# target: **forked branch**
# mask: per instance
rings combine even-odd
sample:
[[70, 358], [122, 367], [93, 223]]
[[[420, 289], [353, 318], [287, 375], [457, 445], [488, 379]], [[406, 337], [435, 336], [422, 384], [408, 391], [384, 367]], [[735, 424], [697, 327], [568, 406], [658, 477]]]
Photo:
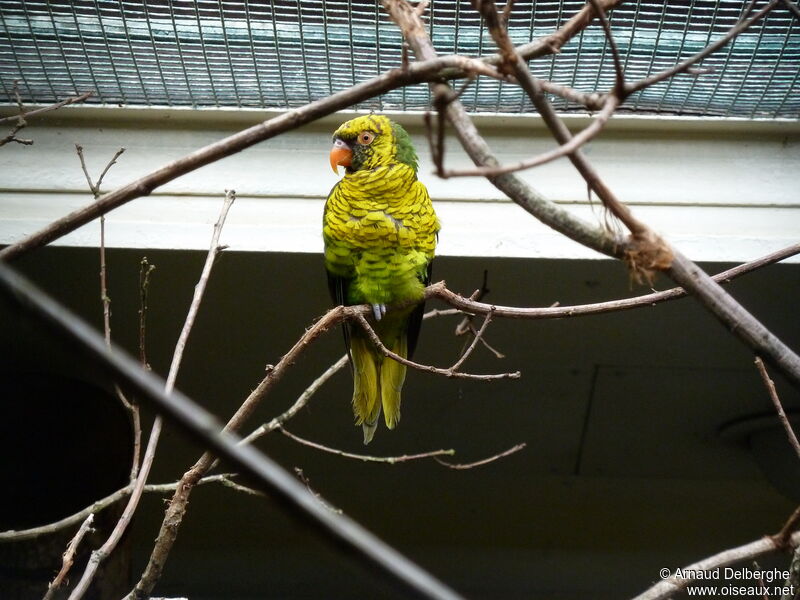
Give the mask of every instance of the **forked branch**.
[[[520, 371], [494, 374], [475, 374], [462, 372], [456, 369], [464, 362], [465, 358], [461, 358], [450, 368], [440, 368], [415, 362], [403, 357], [388, 349], [382, 342], [362, 313], [355, 313], [354, 318], [366, 333], [377, 349], [386, 356], [404, 365], [418, 370], [451, 378], [455, 378], [488, 381], [503, 379], [519, 379], [521, 375]], [[475, 342], [469, 348], [474, 348], [480, 336], [476, 336]], [[489, 318], [487, 313], [487, 318], [484, 322], [484, 325], [488, 324]]]

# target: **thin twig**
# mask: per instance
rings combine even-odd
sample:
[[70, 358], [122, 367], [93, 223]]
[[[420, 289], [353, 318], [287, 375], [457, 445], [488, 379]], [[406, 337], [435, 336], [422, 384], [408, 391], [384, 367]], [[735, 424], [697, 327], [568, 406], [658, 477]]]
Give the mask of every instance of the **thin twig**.
[[434, 128], [432, 122], [432, 117], [430, 111], [426, 111], [423, 115], [423, 121], [425, 125], [426, 138], [428, 143], [430, 155], [435, 167], [434, 171], [438, 176], [442, 177], [444, 172], [442, 157], [440, 148], [434, 140]]
[[350, 453], [323, 445], [297, 436], [288, 431], [283, 426], [278, 426], [279, 431], [289, 438], [301, 444], [329, 453], [348, 458], [359, 460], [365, 462], [372, 462], [392, 464], [428, 458], [433, 458], [444, 455], [453, 456], [456, 452], [452, 449], [444, 450], [444, 449], [428, 452], [410, 455], [394, 456], [382, 457]]
[[769, 394], [771, 400], [775, 407], [778, 417], [782, 424], [786, 432], [789, 441], [796, 454], [800, 459], [800, 443], [785, 412], [776, 390], [775, 384], [770, 377], [762, 360], [760, 357], [756, 357], [755, 362]]
[[515, 453], [526, 447], [526, 443], [520, 443], [502, 452], [487, 458], [467, 464], [455, 464], [444, 461], [436, 457], [435, 460], [444, 466], [452, 469], [461, 470], [470, 469], [490, 463]]
[[7, 117], [12, 120], [16, 118], [16, 123], [9, 133], [0, 140], [0, 147], [8, 143], [13, 142], [25, 145], [32, 145], [34, 140], [17, 138], [16, 134], [27, 126], [26, 113], [19, 92], [17, 79], [13, 84], [12, 90], [14, 94], [18, 108], [18, 114], [13, 117]]
[[[445, 316], [462, 315], [465, 313], [461, 310], [456, 308], [452, 308], [450, 309], [432, 309], [428, 311], [423, 315], [423, 319], [427, 319], [434, 318], [440, 316]], [[471, 317], [472, 315], [466, 315]]]
[[130, 482], [129, 484], [122, 488], [97, 501], [74, 514], [55, 522], [40, 526], [23, 530], [9, 530], [0, 532], [0, 543], [28, 540], [53, 533], [73, 526], [81, 522], [91, 514], [95, 514], [104, 509], [114, 504], [129, 495], [133, 487], [134, 482]]
[[[480, 341], [482, 345], [498, 359], [502, 359], [506, 357], [506, 355], [495, 348], [486, 340], [485, 336], [480, 338]], [[473, 336], [477, 336], [477, 331], [471, 321], [467, 326], [469, 331]]]
[[[526, 61], [552, 54], [559, 54], [562, 46], [581, 32], [592, 22], [596, 15], [594, 8], [588, 1], [584, 6], [564, 23], [559, 29], [552, 33], [517, 47], [518, 54]], [[623, 2], [623, 0], [602, 0], [602, 7], [607, 12]], [[500, 55], [483, 58], [489, 64], [497, 64], [503, 60]]]
[[604, 100], [602, 110], [587, 127], [566, 142], [549, 151], [540, 154], [512, 165], [480, 166], [467, 169], [449, 169], [437, 174], [441, 177], [446, 178], [472, 176], [481, 176], [492, 177], [497, 175], [511, 173], [543, 165], [570, 154], [590, 141], [600, 133], [619, 105], [619, 98], [615, 95], [606, 95]]
[[221, 249], [219, 242], [220, 236], [228, 213], [235, 200], [235, 190], [226, 190], [223, 205], [218, 218], [213, 227], [212, 239], [200, 277], [195, 287], [193, 298], [175, 348], [166, 383], [166, 389], [168, 393], [173, 389], [181, 364], [186, 343], [193, 327], [210, 275], [213, 265]]
[[423, 364], [417, 363], [401, 356], [390, 350], [383, 344], [377, 334], [367, 321], [363, 314], [359, 313], [355, 315], [355, 319], [359, 324], [379, 351], [386, 356], [408, 367], [431, 373], [445, 376], [449, 378], [457, 378], [484, 381], [488, 381], [502, 379], [517, 379], [521, 377], [521, 373], [518, 371], [505, 373], [491, 374], [475, 374], [456, 371], [451, 368], [445, 369]]
[[600, 111], [605, 105], [605, 95], [598, 92], [594, 92], [586, 93], [567, 86], [543, 79], [540, 79], [540, 85], [545, 92], [558, 96], [564, 99], [584, 106], [591, 111]]
[[[0, 543], [23, 541], [51, 534], [73, 526], [90, 516], [95, 515], [112, 505], [129, 496], [136, 482], [132, 481], [129, 484], [76, 513], [56, 522], [24, 530], [9, 530], [0, 532]], [[236, 474], [226, 473], [206, 476], [200, 479], [196, 485], [205, 485], [213, 483], [218, 483], [227, 487], [248, 493], [263, 494], [259, 491], [251, 488], [239, 489], [244, 487], [239, 484], [237, 488], [225, 482], [231, 480]], [[159, 484], [147, 484], [144, 488], [145, 493], [165, 494], [173, 492], [177, 489], [179, 482]]]
[[117, 159], [124, 153], [126, 149], [124, 147], [120, 147], [101, 173], [95, 185], [96, 197], [100, 195], [102, 183], [105, 176], [113, 165], [116, 164]]
[[482, 324], [475, 334], [471, 343], [457, 361], [450, 368], [451, 371], [458, 371], [463, 364], [469, 357], [482, 339], [485, 331], [492, 319], [493, 311], [487, 312]]
[[[101, 215], [99, 222], [100, 228], [99, 253], [100, 270], [99, 274], [100, 282], [100, 295], [103, 317], [103, 330], [107, 346], [111, 347], [111, 301], [108, 291], [105, 228], [105, 217]], [[130, 401], [119, 386], [115, 384], [114, 388], [116, 396], [125, 409], [130, 414], [133, 439], [133, 448], [130, 473], [129, 475], [132, 480], [138, 476], [141, 445], [141, 421], [139, 409], [135, 402]], [[106, 165], [96, 183], [94, 183], [88, 171], [82, 145], [75, 143], [75, 147], [86, 182], [95, 201], [100, 197], [100, 186], [106, 174], [126, 148], [120, 148]], [[140, 349], [143, 343], [140, 338]]]
[[277, 429], [290, 419], [301, 409], [305, 406], [310, 399], [332, 376], [343, 368], [348, 364], [348, 355], [346, 354], [341, 357], [322, 374], [309, 385], [294, 402], [291, 407], [278, 416], [268, 422], [263, 424], [247, 436], [242, 439], [242, 443], [251, 443], [260, 437]]
[[633, 83], [626, 84], [625, 90], [628, 95], [686, 71], [699, 61], [728, 44], [734, 38], [746, 30], [761, 19], [777, 6], [779, 0], [773, 0], [748, 20], [739, 22], [722, 37], [691, 57], [666, 70]]
[[147, 321], [148, 296], [149, 290], [150, 277], [156, 266], [149, 263], [148, 258], [144, 255], [140, 261], [139, 280], [139, 305], [138, 314], [139, 318], [138, 329], [138, 341], [139, 359], [144, 369], [151, 369], [147, 357], [147, 349], [146, 345], [147, 335], [146, 327]]
[[510, 16], [512, 8], [513, 8], [514, 0], [507, 0], [503, 10], [501, 17], [505, 26], [507, 26]]
[[307, 490], [315, 497], [320, 504], [329, 510], [337, 514], [343, 514], [342, 510], [336, 507], [335, 507], [322, 497], [320, 493], [313, 489], [309, 480], [301, 468], [295, 466], [294, 470], [299, 480], [305, 485]]
[[409, 48], [407, 43], [404, 40], [401, 46], [401, 69], [406, 72], [410, 63], [408, 54]]
[[[157, 484], [147, 484], [143, 490], [147, 493], [151, 493], [162, 494], [174, 492], [180, 482], [171, 482], [173, 483]], [[234, 473], [222, 473], [220, 474], [210, 475], [203, 478], [198, 482], [198, 485], [206, 485], [214, 483], [225, 485], [225, 481], [230, 481], [237, 475]], [[252, 491], [256, 491], [249, 488]]]
[[[488, 287], [488, 269], [484, 269], [482, 280], [481, 287], [477, 289], [470, 295], [469, 299], [475, 301], [482, 301], [491, 291]], [[470, 328], [474, 319], [475, 315], [467, 314], [456, 327], [454, 333], [457, 336], [465, 335], [470, 330], [474, 332], [474, 328]]]
[[[25, 117], [28, 118], [39, 115], [43, 113], [58, 109], [71, 104], [81, 102], [92, 96], [94, 92], [90, 91], [81, 94], [77, 96], [68, 98], [45, 107], [29, 111], [25, 113]], [[0, 123], [10, 122], [18, 118], [16, 116], [9, 116], [5, 117], [0, 117]]]
[[94, 514], [89, 514], [85, 519], [76, 533], [69, 543], [62, 557], [62, 566], [59, 572], [49, 585], [46, 593], [42, 600], [50, 600], [54, 597], [64, 580], [73, 564], [77, 550], [85, 535], [89, 532], [94, 518]]
[[611, 29], [610, 23], [604, 10], [599, 0], [589, 0], [593, 7], [601, 23], [612, 54], [613, 61], [615, 72], [615, 94], [619, 99], [624, 99], [626, 95], [625, 90], [625, 76], [620, 53]]

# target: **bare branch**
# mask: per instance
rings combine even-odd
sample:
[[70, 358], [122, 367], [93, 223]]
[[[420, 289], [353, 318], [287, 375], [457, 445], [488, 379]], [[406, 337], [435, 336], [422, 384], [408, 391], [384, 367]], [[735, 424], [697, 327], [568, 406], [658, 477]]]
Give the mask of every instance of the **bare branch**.
[[359, 460], [365, 462], [374, 462], [392, 464], [428, 458], [434, 458], [445, 455], [450, 456], [454, 455], [455, 451], [451, 449], [445, 450], [444, 449], [428, 452], [410, 455], [394, 456], [383, 457], [357, 454], [347, 452], [333, 448], [302, 438], [291, 433], [281, 426], [277, 426], [280, 432], [289, 438], [301, 444], [329, 453], [348, 458]]
[[794, 431], [784, 410], [774, 384], [768, 373], [764, 364], [760, 357], [756, 357], [755, 362], [773, 403], [779, 418], [786, 432], [789, 441], [796, 454], [800, 459], [800, 443]]
[[[106, 343], [110, 348], [111, 342], [111, 300], [108, 293], [105, 233], [105, 218], [101, 215], [99, 224], [100, 228], [99, 253], [100, 270], [99, 274], [100, 282], [100, 298], [102, 306], [103, 320], [103, 327]], [[115, 384], [114, 389], [117, 397], [130, 416], [131, 420], [133, 439], [133, 450], [131, 463], [130, 478], [134, 479], [138, 476], [141, 444], [141, 422], [138, 406], [133, 402], [129, 401], [119, 386]], [[100, 196], [100, 185], [105, 175], [116, 162], [117, 158], [124, 152], [124, 148], [119, 149], [105, 167], [96, 184], [92, 180], [87, 168], [82, 146], [75, 142], [75, 148], [88, 186], [95, 200]], [[140, 338], [140, 349], [144, 341]], [[143, 311], [140, 307], [140, 319]]]
[[603, 8], [599, 0], [589, 0], [593, 7], [600, 21], [611, 50], [615, 71], [615, 94], [619, 99], [624, 99], [625, 95], [625, 75], [618, 47], [614, 38], [609, 21]]
[[101, 188], [103, 180], [105, 176], [113, 165], [116, 164], [118, 158], [124, 153], [126, 149], [124, 147], [120, 147], [112, 158], [101, 173], [95, 185], [95, 192], [97, 197], [101, 192]]
[[[589, 304], [530, 308], [513, 307], [489, 304], [465, 298], [449, 290], [443, 282], [437, 282], [426, 288], [426, 298], [438, 298], [453, 307], [468, 313], [479, 314], [487, 314], [491, 312], [495, 317], [534, 319], [549, 319], [591, 315], [650, 306], [663, 302], [688, 296], [684, 288], [676, 288], [635, 297]], [[798, 243], [755, 260], [732, 268], [714, 275], [712, 280], [726, 284], [735, 278], [800, 253], [800, 243]]]
[[[90, 516], [95, 515], [124, 498], [130, 495], [136, 482], [132, 481], [127, 485], [76, 513], [56, 522], [24, 530], [9, 530], [0, 532], [0, 543], [22, 541], [50, 534], [73, 526]], [[225, 482], [233, 478], [234, 474], [227, 473], [207, 476], [198, 481], [198, 486], [213, 483], [218, 483], [239, 491], [242, 486], [234, 487]], [[173, 492], [177, 489], [179, 482], [174, 482], [163, 484], [146, 484], [143, 492], [161, 494]], [[251, 492], [260, 492], [247, 488]]]
[[540, 83], [543, 90], [548, 93], [558, 96], [568, 101], [583, 105], [588, 109], [592, 111], [601, 111], [606, 104], [606, 99], [605, 95], [597, 92], [586, 93], [548, 80], [540, 79]]
[[469, 169], [445, 170], [437, 174], [441, 177], [445, 178], [469, 176], [482, 176], [491, 177], [503, 174], [511, 173], [539, 166], [570, 154], [590, 141], [600, 133], [619, 105], [619, 98], [615, 95], [606, 95], [602, 109], [589, 126], [561, 145], [551, 150], [522, 161], [516, 164], [503, 166], [480, 166]]
[[0, 147], [12, 142], [18, 143], [24, 145], [32, 145], [34, 140], [17, 138], [16, 134], [27, 126], [25, 109], [20, 96], [18, 86], [18, 81], [15, 80], [12, 88], [19, 111], [17, 115], [8, 119], [16, 119], [16, 123], [9, 133], [0, 140]]
[[213, 227], [212, 239], [200, 277], [196, 285], [193, 297], [182, 329], [176, 344], [166, 383], [166, 389], [168, 393], [173, 389], [179, 371], [187, 341], [192, 329], [203, 298], [213, 265], [221, 249], [219, 243], [220, 235], [229, 211], [235, 200], [235, 190], [226, 190], [223, 205], [217, 220]]
[[139, 321], [138, 326], [138, 341], [139, 359], [144, 369], [151, 369], [147, 358], [146, 335], [146, 322], [148, 303], [148, 297], [150, 277], [156, 266], [149, 263], [148, 258], [144, 255], [140, 261], [139, 282], [138, 290], [139, 292], [139, 307], [138, 311]]
[[94, 518], [94, 514], [89, 514], [69, 543], [62, 559], [62, 566], [59, 572], [49, 585], [46, 593], [42, 600], [50, 600], [54, 597], [64, 580], [73, 564], [77, 550], [84, 537], [90, 530]]
[[[551, 54], [556, 54], [560, 52], [560, 48], [571, 39], [577, 35], [591, 23], [596, 16], [596, 12], [592, 4], [588, 2], [559, 29], [553, 33], [520, 46], [517, 50], [518, 54], [526, 61]], [[601, 0], [602, 9], [607, 12], [620, 4], [624, 0]], [[489, 57], [485, 61], [490, 64], [497, 64], [503, 59], [499, 56]]]
[[492, 374], [476, 374], [466, 373], [454, 370], [452, 368], [444, 369], [414, 362], [391, 351], [383, 344], [377, 334], [367, 321], [363, 314], [357, 313], [354, 318], [361, 326], [375, 346], [382, 354], [408, 367], [414, 368], [419, 370], [452, 378], [456, 378], [486, 381], [502, 379], [517, 379], [521, 377], [521, 373], [518, 371], [506, 373]]
[[[48, 106], [23, 113], [27, 119], [28, 118], [36, 116], [75, 103], [82, 102], [92, 96], [95, 92], [89, 91], [74, 97], [71, 97]], [[10, 122], [16, 120], [18, 116], [9, 116], [5, 117], [0, 117], [0, 123]]]
[[301, 468], [295, 466], [294, 470], [299, 480], [305, 485], [307, 490], [313, 495], [322, 506], [335, 513], [339, 514], [343, 514], [342, 510], [334, 506], [324, 499], [317, 491], [313, 489], [309, 480]]
[[435, 460], [444, 466], [452, 469], [461, 470], [470, 469], [490, 463], [515, 453], [526, 447], [526, 443], [520, 443], [502, 452], [487, 458], [467, 464], [455, 464], [444, 461], [436, 457]]
[[722, 37], [691, 57], [666, 70], [633, 83], [626, 84], [625, 89], [626, 95], [628, 95], [686, 71], [706, 57], [726, 45], [734, 38], [760, 20], [776, 7], [780, 0], [773, 0], [749, 19], [738, 23]]
[[475, 334], [471, 343], [457, 361], [450, 368], [451, 371], [458, 371], [463, 364], [469, 357], [472, 353], [477, 345], [482, 339], [486, 329], [491, 321], [493, 313], [491, 309], [490, 311], [486, 313], [484, 320], [479, 330]]
[[95, 514], [113, 504], [128, 496], [133, 488], [133, 481], [126, 486], [93, 503], [89, 506], [74, 514], [52, 523], [36, 527], [23, 530], [9, 530], [0, 532], [0, 543], [7, 542], [14, 542], [32, 539], [71, 527], [81, 522], [89, 516]]
[[299, 410], [303, 408], [320, 387], [325, 383], [336, 373], [348, 364], [348, 354], [341, 357], [322, 374], [309, 385], [296, 400], [291, 407], [275, 418], [268, 422], [263, 424], [242, 440], [242, 443], [251, 443], [258, 438], [277, 429], [296, 414]]

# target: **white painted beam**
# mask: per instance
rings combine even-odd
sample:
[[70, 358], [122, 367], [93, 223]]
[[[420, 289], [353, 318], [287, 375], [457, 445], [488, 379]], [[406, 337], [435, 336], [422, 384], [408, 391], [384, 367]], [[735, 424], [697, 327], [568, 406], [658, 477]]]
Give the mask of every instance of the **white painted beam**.
[[[792, 243], [800, 239], [800, 187], [795, 179], [800, 151], [800, 128], [797, 123], [621, 118], [586, 149], [595, 165], [620, 198], [632, 205], [634, 212], [668, 238], [690, 258], [701, 261], [745, 261]], [[237, 189], [239, 198], [229, 217], [223, 237], [233, 250], [321, 252], [320, 223], [324, 199], [336, 179], [326, 163], [331, 133], [338, 123], [352, 115], [335, 116], [266, 142], [171, 182], [149, 197], [138, 199], [109, 214], [107, 242], [111, 247], [183, 249], [205, 249], [225, 188]], [[106, 178], [104, 189], [115, 188], [261, 118], [252, 112], [121, 109], [65, 109], [25, 131], [34, 146], [0, 148], [3, 166], [0, 172], [0, 243], [11, 243], [91, 200], [72, 144], [82, 143], [91, 172], [97, 174], [120, 145], [128, 149]], [[440, 255], [569, 258], [600, 257], [549, 229], [506, 200], [483, 178], [438, 179], [432, 173], [419, 116], [403, 116], [421, 153], [421, 177], [428, 186], [443, 224], [439, 249]], [[481, 117], [476, 120], [503, 162], [513, 162], [553, 145], [538, 119], [530, 117]], [[523, 173], [532, 186], [585, 219], [600, 223], [604, 220], [599, 206], [588, 203], [585, 185], [566, 159]], [[63, 245], [96, 246], [97, 225], [89, 225], [56, 242]], [[448, 164], [454, 167], [470, 164], [454, 139], [448, 139]], [[576, 129], [586, 125], [586, 119], [572, 119]]]

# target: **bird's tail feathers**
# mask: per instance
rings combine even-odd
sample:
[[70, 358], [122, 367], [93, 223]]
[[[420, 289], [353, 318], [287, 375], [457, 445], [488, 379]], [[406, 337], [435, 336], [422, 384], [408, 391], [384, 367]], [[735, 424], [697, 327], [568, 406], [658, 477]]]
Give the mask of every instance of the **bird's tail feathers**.
[[[380, 380], [381, 398], [386, 426], [390, 429], [394, 428], [400, 419], [401, 392], [406, 372], [406, 366], [386, 356], [382, 362], [379, 370]], [[408, 348], [407, 335], [403, 332], [396, 340], [390, 349], [401, 357], [406, 358]]]
[[358, 335], [353, 335], [351, 339], [350, 352], [353, 361], [354, 381], [354, 390], [352, 402], [356, 425], [362, 425], [365, 446], [372, 440], [381, 410], [379, 379], [379, 368], [378, 357], [370, 341]]

